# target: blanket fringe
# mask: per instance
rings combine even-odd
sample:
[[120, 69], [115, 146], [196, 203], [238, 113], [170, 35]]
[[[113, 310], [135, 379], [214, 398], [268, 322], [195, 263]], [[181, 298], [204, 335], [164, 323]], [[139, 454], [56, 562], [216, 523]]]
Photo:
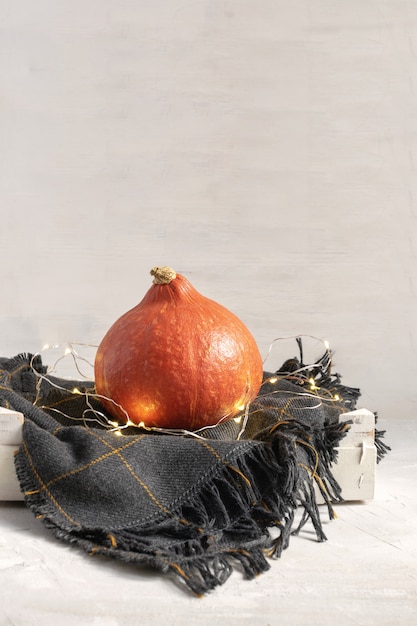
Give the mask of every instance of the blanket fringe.
[[[308, 521], [312, 522], [319, 542], [325, 538], [313, 486], [316, 481], [325, 498], [332, 518], [331, 500], [338, 497], [338, 490], [326, 461], [317, 462], [317, 457], [301, 424], [293, 424], [291, 434], [283, 429], [276, 429], [269, 442], [258, 442], [249, 452], [237, 458], [232, 465], [223, 465], [220, 470], [198, 494], [192, 497], [169, 516], [140, 527], [98, 529], [77, 527], [69, 522], [65, 525], [57, 516], [56, 510], [36, 484], [28, 483], [27, 458], [21, 453], [16, 458], [16, 469], [28, 505], [39, 519], [60, 539], [77, 545], [91, 555], [105, 555], [128, 562], [146, 565], [174, 575], [176, 579], [197, 595], [203, 595], [226, 581], [237, 565], [248, 580], [270, 568], [269, 558], [278, 558], [288, 546], [292, 534], [298, 534]], [[295, 529], [295, 515], [298, 508], [302, 510], [301, 520]], [[303, 462], [299, 461], [300, 447], [303, 454]]]
[[[385, 443], [384, 439], [386, 431], [375, 428], [374, 437], [374, 441], [377, 452], [377, 463], [380, 463], [382, 459], [386, 456], [387, 453], [391, 451], [391, 447]], [[375, 411], [375, 422], [377, 425], [378, 419], [378, 415]]]
[[[131, 563], [149, 566], [171, 575], [183, 586], [200, 596], [223, 584], [237, 566], [248, 579], [270, 569], [270, 558], [279, 558], [289, 545], [292, 535], [298, 535], [309, 521], [313, 525], [318, 542], [326, 540], [316, 496], [316, 488], [322, 494], [330, 520], [335, 517], [333, 504], [342, 500], [341, 488], [332, 474], [331, 466], [337, 459], [337, 445], [344, 436], [346, 425], [338, 423], [329, 410], [322, 416], [319, 427], [309, 420], [310, 406], [304, 405], [304, 411], [295, 405], [291, 414], [282, 410], [274, 401], [293, 393], [293, 385], [302, 392], [312, 377], [317, 388], [330, 390], [332, 396], [340, 395], [340, 402], [330, 404], [335, 414], [354, 409], [360, 390], [343, 386], [339, 375], [330, 373], [331, 357], [328, 352], [310, 369], [303, 365], [302, 348], [299, 341], [300, 358], [287, 361], [277, 373], [283, 381], [276, 396], [267, 381], [252, 408], [263, 416], [261, 429], [251, 435], [249, 427], [244, 434], [252, 443], [218, 465], [216, 472], [198, 492], [192, 491], [181, 501], [151, 520], [133, 523], [128, 527], [113, 526], [110, 521], [107, 527], [83, 527], [75, 520], [62, 515], [35, 478], [23, 445], [15, 458], [16, 472], [28, 507], [57, 538], [76, 545], [91, 555], [103, 555]], [[3, 398], [44, 429], [51, 432], [54, 419], [31, 404], [39, 391], [24, 367], [13, 368], [19, 363], [0, 362], [0, 366], [10, 388], [3, 391]], [[384, 431], [376, 430], [375, 439], [379, 461], [390, 448], [383, 441]], [[34, 367], [43, 372], [42, 361], [31, 357], [27, 369]], [[28, 356], [17, 356], [23, 367]]]

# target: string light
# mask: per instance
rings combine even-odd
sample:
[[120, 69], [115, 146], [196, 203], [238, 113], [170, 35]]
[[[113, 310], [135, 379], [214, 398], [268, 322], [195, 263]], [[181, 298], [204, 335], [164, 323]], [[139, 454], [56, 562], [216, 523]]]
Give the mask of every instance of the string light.
[[307, 334], [301, 335], [294, 335], [279, 337], [274, 338], [270, 344], [266, 355], [263, 361], [264, 364], [270, 356], [275, 344], [281, 342], [291, 340], [298, 340], [307, 338], [312, 339], [324, 345], [326, 352], [329, 352], [330, 348], [330, 344], [329, 344], [328, 340], [323, 339], [313, 335]]
[[310, 378], [309, 381], [310, 386], [310, 390], [315, 391], [319, 389], [319, 387], [315, 384], [315, 380], [314, 378]]
[[239, 434], [238, 432], [237, 440], [240, 440], [241, 436], [244, 434], [249, 417], [249, 410], [250, 404], [248, 403], [245, 408], [245, 412], [243, 417], [243, 421], [241, 427]]
[[[178, 435], [186, 435], [204, 439], [207, 431], [216, 427], [221, 423], [229, 419], [231, 415], [224, 415], [216, 424], [203, 427], [194, 431], [189, 431], [185, 429], [170, 429], [148, 426], [142, 421], [137, 424], [131, 421], [127, 412], [117, 403], [111, 399], [95, 393], [94, 388], [94, 359], [88, 359], [79, 352], [77, 348], [81, 347], [85, 350], [96, 350], [98, 346], [93, 344], [68, 342], [64, 344], [45, 344], [40, 351], [32, 357], [32, 362], [42, 351], [59, 350], [59, 355], [54, 364], [48, 367], [46, 375], [38, 372], [31, 362], [32, 368], [38, 379], [36, 404], [41, 397], [40, 384], [43, 381], [56, 388], [76, 396], [84, 396], [86, 407], [81, 417], [71, 416], [54, 407], [40, 407], [51, 411], [55, 411], [68, 419], [82, 422], [86, 426], [94, 421], [119, 437], [125, 429], [143, 429], [149, 432], [157, 432]], [[331, 355], [329, 342], [312, 335], [298, 335], [287, 337], [277, 337], [270, 344], [264, 363], [271, 354], [273, 346], [278, 342], [291, 339], [296, 339], [301, 353], [301, 338], [310, 338], [323, 344], [325, 348], [325, 355], [318, 363], [306, 365], [300, 362], [299, 367], [290, 372], [284, 372], [280, 376], [280, 371], [266, 379], [263, 384], [267, 383], [273, 386], [284, 378], [306, 387], [298, 392], [291, 392], [296, 396], [308, 396], [320, 402], [342, 403], [343, 400], [338, 393], [333, 394], [329, 389], [321, 388], [316, 378], [306, 375], [314, 368], [320, 368], [324, 372], [329, 371], [331, 366]], [[58, 384], [57, 380], [58, 376], [53, 379], [48, 375], [56, 371], [62, 360], [69, 357], [77, 373], [83, 379], [91, 383], [91, 389], [83, 390], [76, 385], [70, 390], [66, 387]], [[92, 404], [92, 400], [105, 400], [111, 402], [121, 409], [125, 415], [125, 423], [114, 421]], [[240, 439], [244, 433], [251, 413], [250, 403], [239, 402], [234, 406], [240, 413], [233, 418], [234, 422], [241, 427], [237, 438]], [[88, 367], [90, 371], [89, 375], [84, 373], [81, 369], [81, 364]], [[267, 393], [288, 393], [278, 388], [271, 392], [269, 388]], [[315, 406], [305, 407], [306, 409], [315, 408], [320, 405], [315, 403]], [[73, 375], [69, 380], [75, 380]]]
[[[335, 389], [320, 386], [320, 381], [322, 377], [331, 381], [332, 354], [328, 340], [324, 340], [312, 335], [296, 335], [298, 336], [279, 337], [275, 338], [270, 344], [267, 355], [264, 360], [264, 365], [272, 351], [273, 348], [276, 343], [291, 339], [296, 339], [300, 352], [300, 360], [293, 358], [284, 363], [289, 365], [289, 371], [279, 370], [276, 372], [277, 376], [271, 376], [265, 380], [263, 384], [268, 384], [272, 386], [280, 380], [285, 379], [296, 384], [297, 386], [304, 387], [304, 390], [297, 393], [293, 389], [291, 393], [296, 396], [307, 396], [315, 399], [320, 403], [324, 402], [334, 404], [339, 408], [340, 412], [345, 412], [347, 404], [349, 400], [343, 397], [338, 393], [334, 393]], [[320, 359], [316, 362], [304, 364], [302, 339], [309, 338], [321, 343], [325, 349], [324, 353]], [[280, 388], [272, 392], [269, 387], [267, 393], [288, 393]], [[336, 389], [339, 382], [335, 382]], [[352, 390], [354, 396], [356, 390]], [[306, 410], [312, 407], [304, 407]], [[312, 376], [311, 372], [315, 372]]]

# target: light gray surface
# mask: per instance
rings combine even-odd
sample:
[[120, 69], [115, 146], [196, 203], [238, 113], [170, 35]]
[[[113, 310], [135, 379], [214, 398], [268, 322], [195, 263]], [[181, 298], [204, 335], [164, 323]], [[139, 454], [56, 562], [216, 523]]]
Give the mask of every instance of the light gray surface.
[[242, 624], [265, 626], [303, 626], [311, 624], [349, 626], [414, 626], [417, 607], [417, 526], [416, 430], [413, 420], [395, 419], [380, 424], [387, 429], [387, 440], [393, 451], [378, 467], [375, 499], [366, 503], [351, 503], [337, 506], [338, 519], [327, 523], [324, 509], [322, 513], [328, 542], [317, 544], [312, 526], [308, 524], [299, 537], [294, 537], [280, 560], [271, 562], [271, 570], [252, 581], [245, 581], [239, 572], [234, 573], [226, 584], [203, 599], [196, 598], [154, 572], [141, 571], [132, 566], [89, 556], [54, 540], [22, 503], [0, 503], [0, 626], [39, 626], [53, 622], [65, 626], [130, 626], [134, 624], [168, 623], [173, 625]]

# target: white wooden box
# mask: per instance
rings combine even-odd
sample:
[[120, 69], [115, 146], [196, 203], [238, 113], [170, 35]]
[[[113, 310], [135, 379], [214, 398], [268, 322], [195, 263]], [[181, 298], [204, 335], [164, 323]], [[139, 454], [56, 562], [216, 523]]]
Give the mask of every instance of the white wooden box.
[[15, 411], [0, 407], [0, 445], [9, 445], [18, 446], [22, 441], [21, 432], [24, 419], [22, 414], [16, 411]]
[[22, 500], [23, 498], [16, 475], [14, 465], [14, 456], [22, 439], [22, 427], [24, 418], [21, 413], [0, 407], [0, 501]]
[[0, 501], [10, 501], [23, 500], [23, 496], [21, 492], [15, 471], [14, 464], [14, 456], [18, 446], [6, 445], [0, 445]]
[[[333, 465], [332, 470], [335, 477], [341, 486], [344, 499], [348, 501], [373, 499], [374, 495], [376, 464], [376, 449], [374, 442], [375, 419], [373, 413], [365, 409], [361, 409], [340, 415], [340, 421], [354, 421], [338, 449], [338, 462]], [[21, 413], [0, 408], [0, 501], [9, 500], [19, 500], [23, 499], [16, 476], [14, 466], [14, 455], [21, 441], [23, 418]], [[316, 488], [317, 499], [319, 504], [323, 503], [322, 496]]]
[[[377, 452], [375, 444], [375, 415], [367, 409], [359, 409], [341, 415], [338, 421], [343, 422], [352, 421], [350, 428], [337, 449], [338, 453], [337, 463], [332, 464], [332, 472], [342, 489], [342, 496], [345, 501], [365, 500], [374, 499]], [[319, 504], [325, 502], [316, 487], [317, 500]]]

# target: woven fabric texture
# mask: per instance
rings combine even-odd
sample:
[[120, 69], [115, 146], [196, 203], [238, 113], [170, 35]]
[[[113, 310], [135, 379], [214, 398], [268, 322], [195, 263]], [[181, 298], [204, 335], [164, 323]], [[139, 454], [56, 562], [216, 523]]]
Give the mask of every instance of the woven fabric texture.
[[[338, 378], [329, 374], [330, 362], [322, 362], [298, 380], [294, 372], [301, 364], [288, 361], [273, 378], [267, 373], [260, 393], [241, 422], [230, 420], [197, 436], [146, 431], [138, 428], [112, 431], [92, 419], [97, 411], [104, 411], [98, 399], [94, 397], [94, 384], [57, 378], [49, 375], [39, 356], [23, 355], [0, 359], [0, 404], [24, 413], [23, 442], [16, 457], [16, 470], [26, 504], [38, 519], [60, 539], [77, 545], [92, 555], [99, 554], [159, 569], [199, 596], [226, 582], [236, 563], [240, 563], [247, 577], [251, 578], [270, 567], [271, 558], [278, 557], [289, 544], [290, 537], [310, 520], [320, 542], [325, 539], [315, 495], [315, 484], [327, 503], [328, 516], [333, 517], [332, 503], [342, 499], [341, 489], [332, 476], [331, 465], [337, 455], [336, 448], [347, 428], [337, 422], [339, 414], [354, 407], [359, 391], [342, 387]], [[323, 397], [307, 391], [304, 384], [310, 374], [321, 377], [326, 392]], [[296, 526], [294, 520], [297, 509], [302, 510]]]

